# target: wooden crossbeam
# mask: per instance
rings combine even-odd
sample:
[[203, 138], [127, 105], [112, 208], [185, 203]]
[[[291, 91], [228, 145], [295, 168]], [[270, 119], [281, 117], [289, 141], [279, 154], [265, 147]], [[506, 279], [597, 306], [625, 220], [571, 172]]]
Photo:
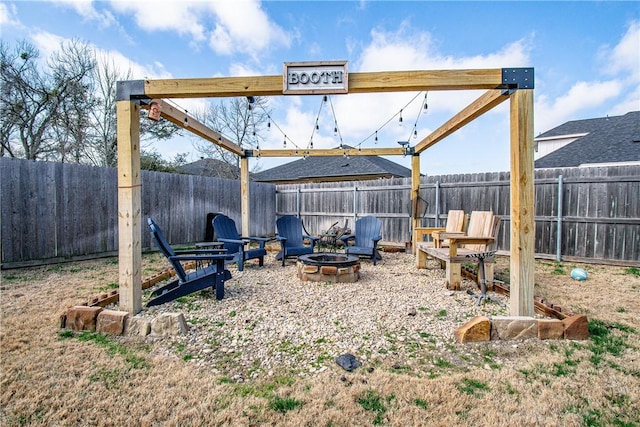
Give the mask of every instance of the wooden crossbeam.
[[[502, 84], [502, 69], [481, 69], [479, 70], [428, 70], [349, 73], [349, 93], [394, 92], [404, 91], [443, 90], [463, 90], [494, 89]], [[268, 96], [283, 95], [283, 78], [280, 74], [275, 76], [264, 76], [176, 79], [146, 80], [144, 84], [144, 94], [151, 98], [195, 98], [218, 97], [253, 96]]]
[[509, 92], [502, 90], [489, 90], [429, 135], [416, 144], [415, 151], [418, 154], [445, 138], [483, 114], [503, 102], [509, 99]]
[[271, 149], [247, 151], [247, 157], [298, 157], [306, 155], [311, 156], [339, 156], [343, 155], [352, 156], [374, 156], [397, 155], [401, 155], [404, 153], [403, 149], [399, 147], [400, 148], [365, 148], [359, 149], [355, 148], [343, 149], [338, 148], [330, 149], [304, 149], [300, 148], [296, 149]]
[[[244, 150], [237, 144], [226, 138], [218, 132], [211, 129], [193, 117], [182, 111], [172, 105], [161, 99], [154, 99], [154, 101], [159, 103], [161, 107], [161, 116], [180, 127], [188, 127], [189, 131], [201, 137], [206, 140], [224, 148], [233, 153], [240, 156], [244, 156]], [[149, 109], [149, 105], [142, 104], [142, 108]], [[185, 118], [187, 125], [185, 126]]]

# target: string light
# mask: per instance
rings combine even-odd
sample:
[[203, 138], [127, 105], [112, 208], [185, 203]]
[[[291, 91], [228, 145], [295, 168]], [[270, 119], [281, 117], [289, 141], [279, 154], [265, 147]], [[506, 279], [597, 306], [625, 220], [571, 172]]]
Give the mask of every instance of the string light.
[[[284, 135], [283, 147], [286, 148], [287, 144], [287, 137], [288, 136]], [[297, 154], [297, 151], [296, 152]]]
[[415, 125], [414, 124], [413, 138], [416, 139], [417, 139], [417, 130]]
[[376, 129], [375, 134], [375, 144], [377, 144], [378, 140], [378, 132]]
[[403, 119], [402, 115], [403, 109], [401, 109], [399, 113], [399, 126], [402, 126], [403, 124]]
[[188, 119], [188, 112], [189, 111], [185, 110], [184, 127], [188, 127], [189, 126]]

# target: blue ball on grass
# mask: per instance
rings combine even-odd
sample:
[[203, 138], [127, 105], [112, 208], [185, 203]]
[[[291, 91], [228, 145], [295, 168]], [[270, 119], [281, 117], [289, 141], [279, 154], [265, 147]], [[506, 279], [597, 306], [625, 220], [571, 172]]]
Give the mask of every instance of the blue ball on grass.
[[571, 272], [571, 276], [573, 280], [583, 281], [587, 279], [588, 277], [587, 271], [581, 268], [574, 268]]

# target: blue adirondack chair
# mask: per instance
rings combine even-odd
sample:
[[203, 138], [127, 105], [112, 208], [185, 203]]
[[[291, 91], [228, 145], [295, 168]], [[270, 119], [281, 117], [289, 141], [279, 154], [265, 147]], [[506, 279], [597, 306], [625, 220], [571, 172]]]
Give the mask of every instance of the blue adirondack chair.
[[[373, 216], [366, 216], [359, 219], [355, 222], [355, 234], [351, 234], [340, 238], [343, 242], [345, 246], [345, 253], [350, 254], [368, 257], [372, 259], [374, 265], [376, 265], [376, 261], [382, 259], [377, 249], [377, 245], [381, 238], [381, 221], [377, 218]], [[347, 243], [354, 239], [354, 243], [351, 247]]]
[[[178, 279], [159, 288], [150, 295], [154, 297], [147, 303], [147, 307], [161, 304], [215, 285], [216, 299], [221, 300], [224, 296], [224, 282], [231, 278], [231, 274], [224, 266], [224, 261], [233, 257], [226, 254], [224, 249], [205, 249], [176, 251], [167, 242], [160, 228], [152, 218], [148, 218], [148, 223], [153, 242], [165, 256], [175, 271]], [[197, 269], [193, 272], [187, 273], [182, 265], [183, 261], [196, 261], [196, 265], [203, 266], [207, 264], [204, 268]]]
[[[285, 262], [286, 258], [313, 253], [315, 245], [319, 238], [303, 234], [303, 229], [301, 220], [297, 217], [292, 215], [285, 215], [277, 219], [276, 224], [278, 234], [277, 239], [281, 245], [281, 249], [276, 256], [276, 260], [282, 260], [282, 266], [285, 266]], [[304, 245], [304, 238], [311, 240], [311, 245]]]
[[[265, 243], [270, 240], [269, 238], [253, 237], [243, 237], [239, 235], [234, 220], [225, 215], [217, 215], [212, 222], [217, 236], [217, 240], [224, 243], [223, 247], [226, 249], [228, 254], [234, 257], [230, 262], [237, 263], [238, 271], [243, 271], [244, 261], [258, 258], [260, 267], [264, 265], [264, 257], [266, 254]], [[244, 247], [253, 241], [259, 242], [259, 248], [253, 249], [247, 249]]]

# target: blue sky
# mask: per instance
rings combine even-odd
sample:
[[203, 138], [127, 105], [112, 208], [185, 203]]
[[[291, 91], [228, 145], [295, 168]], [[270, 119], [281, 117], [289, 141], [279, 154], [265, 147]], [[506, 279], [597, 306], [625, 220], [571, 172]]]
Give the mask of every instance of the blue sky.
[[[123, 70], [131, 69], [134, 79], [210, 77], [281, 74], [283, 62], [348, 60], [349, 72], [397, 70], [531, 67], [535, 68], [535, 135], [571, 120], [617, 115], [640, 109], [640, 4], [633, 2], [527, 2], [323, 1], [319, 2], [234, 0], [212, 1], [88, 1], [54, 0], [50, 1], [0, 1], [0, 22], [3, 42], [12, 43], [23, 38], [35, 44], [45, 57], [67, 39], [79, 39], [89, 42], [100, 54], [107, 55]], [[419, 114], [424, 95], [405, 93], [332, 96], [336, 119], [345, 144], [370, 148], [397, 147], [396, 141], [409, 139], [415, 122], [419, 139], [411, 139], [412, 145], [433, 131], [483, 92], [429, 92], [427, 113]], [[421, 173], [431, 175], [509, 170], [509, 127], [508, 101], [421, 154]], [[273, 120], [299, 147], [307, 147], [321, 105], [319, 96], [270, 97]], [[191, 161], [200, 158], [188, 137], [165, 142], [154, 142], [151, 146], [168, 158], [177, 153], [188, 152]], [[320, 131], [314, 137], [314, 147], [335, 147], [340, 142], [333, 136], [334, 118], [325, 107], [319, 121]], [[260, 148], [282, 148], [283, 136], [273, 127]], [[204, 107], [207, 100], [179, 99], [173, 102], [190, 113]], [[251, 167], [266, 169], [291, 159], [252, 159]], [[395, 118], [385, 127], [381, 126], [403, 109], [403, 126]], [[391, 159], [410, 168], [409, 159], [397, 156]], [[378, 143], [365, 138], [380, 128]]]

